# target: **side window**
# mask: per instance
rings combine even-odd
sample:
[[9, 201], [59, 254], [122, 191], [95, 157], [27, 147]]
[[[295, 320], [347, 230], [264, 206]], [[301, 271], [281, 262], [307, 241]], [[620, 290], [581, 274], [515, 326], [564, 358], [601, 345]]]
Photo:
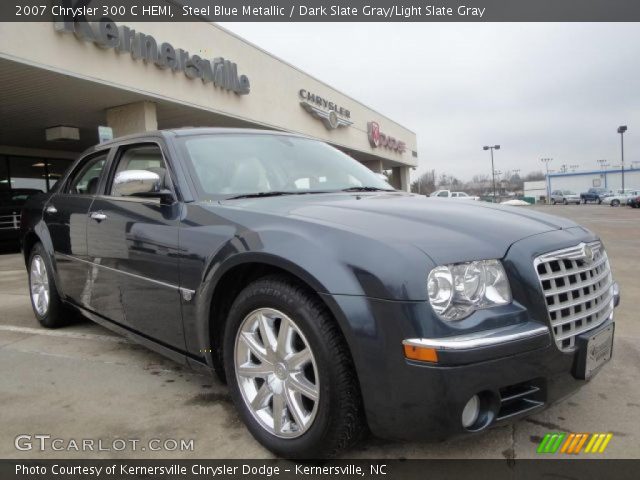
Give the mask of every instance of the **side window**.
[[106, 163], [107, 157], [107, 153], [102, 153], [89, 158], [81, 163], [76, 171], [72, 175], [71, 180], [65, 193], [79, 195], [96, 195], [100, 177]]
[[161, 149], [155, 143], [135, 146], [122, 147], [119, 152], [119, 157], [109, 190], [111, 196], [121, 197], [134, 196], [143, 196], [149, 193], [172, 189], [169, 175], [163, 157]]
[[438, 197], [448, 197], [448, 193], [447, 191], [443, 191], [438, 194]]

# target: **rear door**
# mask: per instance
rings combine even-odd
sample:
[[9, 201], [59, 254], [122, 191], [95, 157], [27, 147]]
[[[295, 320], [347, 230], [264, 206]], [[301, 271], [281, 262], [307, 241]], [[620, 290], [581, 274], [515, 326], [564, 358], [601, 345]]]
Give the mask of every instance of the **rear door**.
[[105, 150], [88, 156], [81, 160], [75, 167], [68, 180], [58, 193], [53, 195], [45, 207], [43, 217], [51, 236], [60, 286], [66, 297], [80, 305], [88, 305], [91, 292], [91, 278], [89, 266], [87, 262], [87, 214], [98, 190], [107, 161], [109, 151]]
[[[101, 274], [95, 285], [99, 290], [112, 292], [119, 297], [124, 313], [120, 323], [168, 346], [181, 350], [185, 349], [180, 302], [178, 228], [181, 204], [175, 201], [170, 205], [163, 205], [158, 199], [130, 196], [126, 190], [113, 185], [115, 176], [124, 172], [145, 170], [157, 174], [162, 180], [161, 187], [173, 191], [173, 184], [162, 146], [158, 143], [151, 141], [120, 146], [115, 153], [110, 174], [103, 193], [96, 198], [92, 205], [88, 225], [88, 248], [91, 261], [100, 266]], [[106, 306], [94, 303], [93, 308], [98, 311]]]

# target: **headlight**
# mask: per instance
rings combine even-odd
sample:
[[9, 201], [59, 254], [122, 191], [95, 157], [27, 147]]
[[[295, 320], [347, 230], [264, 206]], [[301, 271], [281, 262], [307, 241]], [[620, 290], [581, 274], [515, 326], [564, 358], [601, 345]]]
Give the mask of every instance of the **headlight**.
[[476, 310], [510, 303], [512, 299], [509, 284], [504, 269], [499, 260], [485, 260], [435, 267], [429, 274], [427, 282], [427, 291], [430, 303], [436, 313], [443, 319], [449, 321], [459, 320], [468, 316]]

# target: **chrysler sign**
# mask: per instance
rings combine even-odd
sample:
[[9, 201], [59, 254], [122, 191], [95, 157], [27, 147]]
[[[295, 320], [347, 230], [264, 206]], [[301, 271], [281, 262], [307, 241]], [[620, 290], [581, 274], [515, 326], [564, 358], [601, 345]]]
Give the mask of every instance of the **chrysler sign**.
[[406, 146], [405, 142], [396, 139], [382, 132], [378, 123], [373, 121], [367, 123], [367, 128], [369, 141], [372, 147], [376, 148], [380, 147], [389, 149], [397, 152], [402, 153], [406, 150]]
[[107, 17], [98, 22], [92, 23], [81, 21], [66, 20], [54, 22], [55, 29], [59, 32], [75, 34], [78, 38], [87, 42], [92, 42], [102, 48], [112, 48], [121, 53], [130, 53], [133, 59], [155, 64], [158, 68], [184, 72], [185, 76], [191, 79], [199, 78], [205, 83], [210, 83], [214, 86], [241, 95], [250, 93], [250, 83], [247, 75], [238, 75], [236, 64], [221, 57], [210, 60], [194, 55], [180, 48], [174, 48], [170, 43], [157, 41], [153, 36], [138, 32], [125, 26], [118, 26]]
[[327, 129], [334, 129], [349, 126], [354, 123], [349, 120], [351, 114], [349, 110], [339, 106], [335, 103], [304, 89], [299, 89], [300, 105], [313, 116], [323, 121]]

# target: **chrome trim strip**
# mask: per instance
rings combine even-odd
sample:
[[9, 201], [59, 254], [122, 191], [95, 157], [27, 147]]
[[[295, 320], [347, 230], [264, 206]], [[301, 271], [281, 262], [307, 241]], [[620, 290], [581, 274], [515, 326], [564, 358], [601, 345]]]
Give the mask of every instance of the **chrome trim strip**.
[[56, 255], [63, 257], [70, 260], [73, 260], [84, 263], [118, 273], [142, 280], [145, 280], [152, 283], [165, 287], [180, 291], [189, 293], [193, 296], [195, 294], [195, 290], [191, 290], [171, 284], [132, 273], [106, 266], [100, 264], [76, 257], [56, 252]]
[[443, 350], [463, 350], [481, 347], [493, 346], [508, 342], [544, 335], [549, 337], [549, 330], [547, 326], [542, 325], [524, 330], [520, 329], [521, 325], [514, 325], [491, 330], [464, 335], [431, 339], [429, 338], [416, 338], [403, 340], [403, 345], [432, 348]]

